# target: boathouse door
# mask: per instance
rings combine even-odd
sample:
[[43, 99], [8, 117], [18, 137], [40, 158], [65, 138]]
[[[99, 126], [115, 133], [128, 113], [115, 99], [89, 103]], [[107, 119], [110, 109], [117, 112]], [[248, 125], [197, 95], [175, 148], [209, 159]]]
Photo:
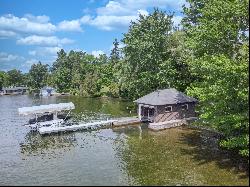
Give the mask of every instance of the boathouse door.
[[142, 109], [142, 115], [144, 120], [147, 120], [152, 121], [154, 117], [155, 109], [152, 107], [143, 106]]

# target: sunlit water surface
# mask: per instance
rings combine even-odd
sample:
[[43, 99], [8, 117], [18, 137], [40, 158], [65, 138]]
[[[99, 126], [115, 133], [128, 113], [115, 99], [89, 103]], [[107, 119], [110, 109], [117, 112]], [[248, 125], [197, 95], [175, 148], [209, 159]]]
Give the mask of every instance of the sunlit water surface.
[[69, 96], [52, 97], [44, 98], [22, 95], [18, 96], [0, 96], [0, 185], [248, 185], [249, 179], [247, 175], [237, 169], [237, 158], [232, 158], [227, 152], [219, 150], [216, 145], [216, 137], [212, 134], [206, 131], [196, 130], [184, 127], [175, 128], [158, 132], [153, 132], [147, 129], [147, 124], [143, 124], [120, 128], [108, 129], [103, 129], [92, 131], [81, 131], [71, 132], [41, 136], [39, 134], [30, 132], [29, 128], [21, 126], [28, 122], [29, 117], [18, 116], [17, 109], [20, 107], [72, 101], [76, 107], [73, 113], [74, 118], [79, 121], [87, 121], [117, 117], [131, 116], [136, 115], [135, 111], [129, 111], [133, 103], [122, 101], [117, 99], [99, 98], [85, 98]]

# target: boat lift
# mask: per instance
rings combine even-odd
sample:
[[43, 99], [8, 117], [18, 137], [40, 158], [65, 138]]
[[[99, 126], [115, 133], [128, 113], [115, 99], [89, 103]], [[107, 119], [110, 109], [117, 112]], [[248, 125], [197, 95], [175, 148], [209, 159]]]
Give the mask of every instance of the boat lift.
[[[70, 103], [65, 103], [53, 104], [28, 107], [18, 108], [19, 115], [35, 115], [34, 123], [28, 124], [26, 125], [30, 127], [31, 127], [32, 130], [36, 130], [41, 134], [45, 134], [61, 132], [66, 131], [74, 131], [82, 129], [88, 130], [89, 129], [94, 129], [102, 127], [117, 127], [125, 125], [132, 124], [140, 123], [140, 120], [136, 117], [132, 117], [116, 119], [109, 119], [105, 120], [86, 123], [67, 123], [66, 120], [72, 109], [76, 109], [74, 105], [71, 101]], [[63, 118], [62, 119], [58, 118], [58, 112], [65, 111], [69, 110], [68, 114]], [[44, 116], [49, 115], [51, 116], [42, 120], [39, 120], [39, 115], [43, 115]]]
[[[62, 103], [56, 104], [42, 105], [38, 106], [26, 107], [18, 108], [18, 111], [19, 115], [24, 115], [22, 116], [31, 115], [35, 115], [34, 123], [31, 122], [31, 119], [29, 124], [27, 124], [25, 125], [31, 127], [32, 130], [36, 130], [40, 131], [41, 128], [45, 128], [49, 127], [52, 128], [56, 128], [64, 124], [70, 113], [72, 109], [75, 109], [75, 107], [73, 103], [71, 102], [69, 103]], [[66, 116], [64, 116], [60, 118], [58, 114], [62, 111], [67, 111], [68, 109], [69, 111]]]
[[[71, 110], [76, 108], [75, 107], [74, 105], [71, 101], [70, 103], [64, 103], [54, 104], [44, 105], [29, 107], [18, 108], [18, 111], [19, 115], [35, 115], [34, 123], [25, 125], [31, 127], [32, 130], [36, 130], [41, 134], [46, 134], [59, 132], [64, 131], [74, 131], [82, 129], [95, 129], [99, 127], [107, 126], [111, 126], [113, 122], [118, 120], [108, 120], [86, 123], [73, 123], [75, 124], [66, 123], [66, 120]], [[67, 111], [65, 110], [69, 110], [68, 114], [66, 115], [64, 119], [59, 119], [58, 116], [58, 112], [63, 111]], [[46, 116], [46, 115], [50, 115], [52, 114], [54, 116], [50, 119], [46, 119], [46, 117], [43, 121], [39, 120], [39, 115]]]

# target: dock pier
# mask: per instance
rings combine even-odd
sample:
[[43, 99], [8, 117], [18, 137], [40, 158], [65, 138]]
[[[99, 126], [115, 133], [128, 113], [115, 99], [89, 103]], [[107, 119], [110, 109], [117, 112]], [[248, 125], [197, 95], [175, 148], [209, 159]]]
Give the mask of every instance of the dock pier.
[[84, 130], [88, 130], [100, 128], [119, 127], [127, 125], [129, 125], [141, 123], [141, 121], [136, 117], [124, 117], [122, 118], [112, 119], [100, 121], [85, 123], [81, 123], [73, 125], [68, 125], [60, 126], [62, 125], [56, 126], [51, 126], [47, 127], [45, 126], [38, 128], [39, 133], [42, 134], [56, 133], [58, 132], [69, 131]]
[[[139, 124], [143, 122], [137, 117], [123, 117], [121, 118], [108, 119], [106, 120], [93, 122], [85, 123], [81, 123], [73, 125], [55, 126], [51, 126], [47, 127], [45, 126], [38, 128], [38, 130], [40, 134], [44, 134], [55, 133], [65, 131], [88, 130], [91, 130], [99, 128], [112, 128]], [[190, 121], [193, 121], [198, 118], [193, 117], [191, 118], [187, 118], [183, 119], [166, 121], [157, 123], [149, 123], [148, 127], [150, 130], [157, 131], [166, 129], [183, 125], [187, 125]]]

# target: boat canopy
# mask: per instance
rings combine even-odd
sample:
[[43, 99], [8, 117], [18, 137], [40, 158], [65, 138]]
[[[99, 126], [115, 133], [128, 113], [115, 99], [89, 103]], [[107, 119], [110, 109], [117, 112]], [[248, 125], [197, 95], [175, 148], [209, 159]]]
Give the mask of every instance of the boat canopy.
[[40, 114], [48, 112], [50, 113], [64, 110], [68, 110], [75, 109], [75, 107], [73, 103], [71, 102], [68, 103], [62, 103], [56, 104], [42, 105], [38, 106], [26, 107], [18, 108], [18, 113], [21, 115]]

